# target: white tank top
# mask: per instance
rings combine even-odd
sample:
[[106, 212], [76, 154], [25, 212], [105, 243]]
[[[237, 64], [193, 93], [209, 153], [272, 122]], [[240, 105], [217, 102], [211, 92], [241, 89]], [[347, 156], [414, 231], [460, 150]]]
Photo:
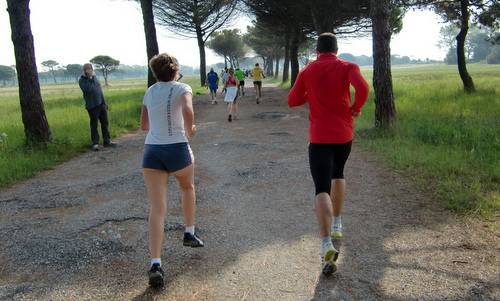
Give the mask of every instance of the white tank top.
[[158, 82], [151, 86], [144, 95], [143, 104], [147, 107], [149, 120], [149, 131], [146, 137], [145, 144], [170, 144], [186, 142], [188, 141], [185, 134], [184, 127], [184, 121], [182, 113], [182, 104], [179, 98], [187, 93], [192, 93], [192, 88], [188, 85], [174, 81], [167, 82]]

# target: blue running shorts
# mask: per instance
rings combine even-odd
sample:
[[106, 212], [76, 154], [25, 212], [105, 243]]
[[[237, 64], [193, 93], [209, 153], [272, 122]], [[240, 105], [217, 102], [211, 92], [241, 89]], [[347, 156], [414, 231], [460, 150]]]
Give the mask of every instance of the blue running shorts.
[[166, 144], [160, 145], [146, 144], [144, 150], [143, 162], [142, 167], [145, 168], [163, 170], [172, 173], [183, 169], [189, 166], [193, 163], [194, 159], [189, 143], [185, 142], [184, 143]]

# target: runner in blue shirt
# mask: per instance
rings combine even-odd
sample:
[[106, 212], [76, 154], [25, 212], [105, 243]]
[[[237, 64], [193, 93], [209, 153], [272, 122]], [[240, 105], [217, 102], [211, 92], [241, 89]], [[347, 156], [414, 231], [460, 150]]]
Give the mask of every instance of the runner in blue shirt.
[[212, 67], [210, 71], [207, 75], [206, 83], [211, 95], [212, 100], [212, 104], [217, 104], [216, 94], [217, 92], [219, 80], [219, 77], [217, 73], [215, 73]]

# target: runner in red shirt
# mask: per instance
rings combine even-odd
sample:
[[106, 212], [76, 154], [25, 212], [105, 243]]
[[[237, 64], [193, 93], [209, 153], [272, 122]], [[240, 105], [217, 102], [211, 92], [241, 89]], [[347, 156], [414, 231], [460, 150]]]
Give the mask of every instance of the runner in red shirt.
[[[340, 59], [336, 56], [338, 49], [336, 36], [331, 33], [324, 33], [319, 36], [317, 43], [318, 58], [303, 69], [299, 74], [295, 83], [288, 96], [288, 103], [291, 108], [309, 103], [310, 136], [309, 155], [310, 167], [316, 190], [315, 210], [320, 229], [320, 234], [322, 238], [321, 255], [324, 261], [336, 269], [336, 262], [338, 254], [332, 243], [332, 238], [342, 238], [341, 212], [345, 194], [344, 166], [347, 160], [351, 150], [353, 135], [353, 119], [359, 116], [362, 108], [368, 97], [368, 86], [357, 65]], [[355, 89], [355, 101], [351, 104], [350, 88], [351, 84]]]

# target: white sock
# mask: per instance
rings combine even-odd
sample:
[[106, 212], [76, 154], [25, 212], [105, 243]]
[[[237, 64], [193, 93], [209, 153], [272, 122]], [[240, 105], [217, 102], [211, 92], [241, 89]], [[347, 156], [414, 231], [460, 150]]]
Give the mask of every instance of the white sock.
[[151, 266], [155, 264], [159, 264], [161, 267], [161, 258], [152, 258], [151, 261]]
[[195, 231], [195, 227], [194, 225], [192, 226], [188, 226], [190, 227], [186, 226], [185, 229], [185, 233], [191, 233], [189, 234], [194, 235]]
[[342, 224], [341, 217], [340, 215], [337, 217], [334, 216], [333, 219], [333, 225], [337, 225], [337, 226]]
[[329, 236], [325, 237], [322, 237], [322, 245], [325, 246], [329, 244], [331, 244], [331, 237]]

